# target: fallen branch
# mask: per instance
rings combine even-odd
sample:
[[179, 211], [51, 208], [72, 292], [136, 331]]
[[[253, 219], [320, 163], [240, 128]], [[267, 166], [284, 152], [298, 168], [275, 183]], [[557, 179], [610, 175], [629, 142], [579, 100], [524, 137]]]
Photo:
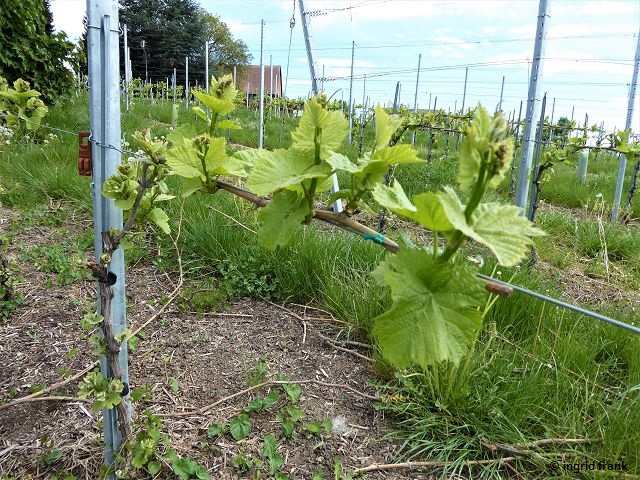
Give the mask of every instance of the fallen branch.
[[341, 346], [335, 341], [319, 333], [316, 334], [321, 338], [334, 349], [348, 353], [357, 357], [365, 360], [365, 361], [374, 363], [375, 361], [373, 359], [354, 350], [346, 348]]
[[575, 439], [569, 438], [550, 438], [548, 439], [542, 439], [534, 441], [527, 443], [516, 444], [517, 447], [524, 448], [540, 447], [550, 445], [567, 445], [586, 444], [593, 443], [601, 441], [600, 439], [576, 438]]
[[[357, 469], [352, 472], [353, 475], [361, 475], [365, 473], [376, 471], [383, 471], [409, 469], [422, 469], [444, 467], [453, 465], [455, 462], [441, 461], [417, 461], [413, 462], [408, 462], [389, 464], [375, 464], [365, 467]], [[458, 466], [465, 466], [488, 465], [495, 463], [502, 463], [511, 462], [518, 459], [515, 457], [505, 457], [501, 458], [485, 460], [471, 460], [455, 465]]]
[[[0, 405], [0, 411], [22, 404], [34, 401], [40, 397], [66, 385], [82, 377], [90, 371], [97, 367], [99, 365], [99, 361], [95, 361], [76, 374], [63, 381], [58, 382], [44, 389], [21, 398], [15, 399], [7, 403]], [[53, 398], [59, 398], [58, 396]]]

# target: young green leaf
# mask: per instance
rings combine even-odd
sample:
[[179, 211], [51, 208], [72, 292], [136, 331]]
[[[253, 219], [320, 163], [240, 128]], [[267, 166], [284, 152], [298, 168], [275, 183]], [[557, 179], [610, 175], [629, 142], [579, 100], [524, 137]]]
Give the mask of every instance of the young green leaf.
[[392, 117], [387, 114], [383, 108], [378, 105], [375, 110], [375, 126], [376, 132], [374, 149], [378, 150], [388, 146], [390, 140], [393, 134], [402, 123], [401, 118]]
[[146, 468], [150, 475], [154, 476], [155, 475], [160, 471], [161, 467], [161, 463], [157, 460], [151, 460], [153, 461], [149, 461]]
[[469, 236], [475, 240], [487, 246], [495, 255], [500, 265], [507, 267], [515, 266], [519, 262], [528, 254], [533, 241], [532, 237], [546, 235], [543, 231], [537, 228], [526, 218], [520, 215], [520, 207], [509, 205], [503, 205], [495, 203], [480, 204], [471, 217], [472, 231]]
[[282, 384], [281, 386], [284, 391], [289, 398], [292, 404], [297, 404], [301, 397], [301, 389], [300, 385], [296, 384]]
[[279, 149], [274, 151], [260, 150], [253, 156], [255, 163], [249, 174], [247, 181], [247, 188], [260, 196], [298, 184], [304, 180], [315, 178], [323, 179], [331, 174], [331, 168], [326, 162], [316, 166], [312, 157], [306, 157], [292, 150]]
[[457, 365], [481, 327], [481, 317], [477, 308], [484, 301], [486, 294], [482, 283], [468, 267], [448, 264], [434, 259], [431, 252], [421, 249], [404, 248], [398, 254], [386, 257], [373, 274], [391, 289], [392, 308], [374, 319], [375, 325], [372, 333], [377, 339], [386, 359], [401, 369], [413, 363], [424, 368], [443, 361], [449, 361]]
[[459, 230], [467, 236], [486, 246], [494, 253], [501, 266], [514, 266], [528, 253], [528, 249], [533, 242], [531, 237], [544, 235], [543, 231], [535, 228], [529, 220], [519, 215], [521, 209], [517, 206], [505, 205], [494, 203], [480, 204], [467, 224], [463, 206], [454, 190], [448, 187], [437, 195], [448, 219], [455, 229]]
[[170, 234], [170, 227], [168, 222], [169, 218], [166, 212], [159, 207], [155, 207], [148, 213], [148, 219], [158, 226], [165, 234]]
[[244, 414], [241, 414], [231, 420], [229, 426], [229, 430], [231, 435], [235, 441], [239, 441], [247, 437], [249, 433], [251, 425], [248, 415]]
[[338, 149], [346, 137], [348, 132], [348, 127], [347, 122], [341, 111], [327, 111], [314, 99], [310, 99], [305, 105], [303, 116], [301, 118], [298, 127], [292, 134], [292, 149], [312, 160], [314, 159], [316, 144], [316, 133], [320, 132], [317, 140], [320, 146], [320, 159], [324, 160], [331, 155], [334, 150]]
[[260, 210], [258, 217], [262, 224], [258, 234], [260, 242], [266, 247], [272, 250], [279, 246], [286, 245], [309, 212], [309, 207], [304, 197], [293, 191], [289, 190], [282, 190], [273, 195], [273, 199], [268, 206]]
[[217, 98], [214, 96], [201, 91], [193, 90], [192, 93], [195, 97], [214, 113], [225, 115], [230, 112], [234, 109], [234, 105], [232, 99]]
[[207, 436], [210, 438], [217, 437], [223, 435], [225, 430], [226, 430], [226, 425], [224, 424], [219, 424], [215, 423], [217, 424], [212, 424], [208, 427], [207, 432]]

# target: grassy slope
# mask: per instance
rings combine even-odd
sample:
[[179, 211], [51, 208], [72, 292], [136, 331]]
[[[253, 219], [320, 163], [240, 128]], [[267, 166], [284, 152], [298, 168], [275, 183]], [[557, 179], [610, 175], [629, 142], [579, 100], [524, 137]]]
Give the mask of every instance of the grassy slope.
[[[487, 328], [477, 345], [465, 371], [442, 367], [437, 371], [395, 375], [380, 364], [380, 374], [388, 376], [389, 400], [384, 407], [398, 416], [399, 426], [396, 434], [406, 441], [405, 454], [453, 461], [449, 475], [463, 460], [492, 457], [479, 439], [512, 444], [543, 438], [592, 438], [595, 443], [574, 447], [576, 451], [565, 457], [567, 461], [601, 460], [610, 462], [622, 457], [637, 470], [640, 465], [640, 395], [640, 342], [631, 334], [517, 294], [512, 299], [499, 299], [488, 317]], [[254, 232], [257, 223], [254, 209], [222, 191], [214, 197], [193, 196], [184, 203], [183, 247], [194, 290], [205, 283], [211, 294], [200, 301], [204, 309], [232, 296], [253, 295], [282, 299], [317, 302], [366, 333], [373, 318], [389, 304], [388, 295], [370, 279], [369, 273], [384, 254], [374, 245], [318, 225], [301, 230], [288, 248], [270, 253], [257, 244]], [[2, 203], [26, 210], [47, 202], [47, 198], [72, 200], [76, 206], [90, 213], [89, 179], [76, 176], [77, 140], [62, 133], [48, 145], [11, 145], [0, 150], [0, 179], [6, 191], [0, 195]], [[587, 271], [602, 263], [602, 243], [595, 218], [569, 219], [564, 213], [540, 213], [540, 225], [551, 233], [538, 244], [541, 258], [561, 268], [577, 267]], [[640, 234], [623, 227], [606, 225], [605, 231], [610, 253], [615, 252], [614, 265], [624, 273], [623, 287], [637, 287]], [[455, 182], [455, 158], [435, 154], [430, 167], [414, 166], [397, 172], [407, 191], [413, 193]], [[151, 125], [158, 136], [167, 132], [172, 110], [169, 105], [150, 106], [137, 102], [129, 114], [123, 114], [123, 133]], [[78, 97], [70, 105], [52, 108], [47, 120], [53, 126], [73, 131], [88, 128], [87, 102]], [[562, 165], [553, 181], [544, 186], [543, 199], [570, 207], [582, 206], [573, 198], [578, 190], [571, 183], [572, 167]], [[502, 273], [503, 279], [515, 275], [514, 282], [560, 297], [557, 275], [546, 270], [525, 270]], [[594, 179], [589, 179], [585, 192], [607, 193], [613, 159], [591, 163]], [[548, 462], [525, 458], [516, 468], [530, 477], [543, 476]], [[637, 313], [626, 304], [611, 304], [599, 309], [621, 320], [634, 321]], [[267, 123], [266, 146], [278, 146], [280, 120]], [[256, 134], [248, 128], [230, 138], [254, 146]], [[495, 467], [476, 469], [473, 478], [493, 478]], [[239, 111], [239, 121], [249, 127], [254, 116], [251, 112]], [[180, 121], [191, 119], [189, 112], [180, 112]], [[131, 256], [144, 255], [144, 249], [131, 250]], [[174, 203], [172, 217], [177, 219], [179, 206]], [[345, 147], [345, 153], [354, 157], [354, 147]], [[244, 228], [223, 214], [234, 216]], [[287, 120], [287, 131], [295, 122]]]

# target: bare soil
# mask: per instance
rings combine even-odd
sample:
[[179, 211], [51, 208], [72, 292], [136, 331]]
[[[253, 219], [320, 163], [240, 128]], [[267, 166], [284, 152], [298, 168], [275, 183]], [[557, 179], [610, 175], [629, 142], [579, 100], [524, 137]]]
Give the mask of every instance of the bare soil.
[[[237, 473], [231, 461], [239, 452], [259, 458], [265, 435], [274, 433], [285, 462], [282, 470], [292, 479], [308, 479], [322, 469], [325, 477], [333, 479], [336, 458], [342, 463], [345, 473], [366, 465], [391, 462], [397, 446], [382, 439], [390, 425], [374, 408], [376, 391], [369, 383], [374, 376], [367, 346], [339, 343], [346, 351], [337, 349], [323, 337], [348, 339], [348, 330], [340, 330], [328, 313], [310, 306], [290, 305], [286, 308], [258, 300], [246, 299], [234, 302], [218, 312], [191, 313], [187, 305], [172, 305], [145, 329], [146, 336], [129, 356], [131, 389], [146, 386], [153, 395], [142, 404], [135, 404], [135, 416], [147, 408], [160, 417], [177, 453], [195, 459], [208, 470], [212, 479], [251, 478]], [[84, 479], [97, 479], [103, 455], [101, 417], [88, 402], [77, 398], [77, 380], [41, 398], [3, 409], [2, 405], [81, 371], [96, 361], [79, 326], [83, 305], [92, 305], [96, 294], [93, 280], [79, 281], [66, 286], [50, 285], [54, 274], [39, 271], [32, 262], [20, 258], [21, 253], [34, 246], [60, 243], [92, 227], [82, 216], [69, 215], [62, 226], [27, 226], [17, 212], [4, 208], [0, 210], [0, 226], [5, 234], [14, 226], [8, 257], [20, 280], [16, 289], [25, 295], [25, 303], [0, 324], [0, 474], [10, 479], [53, 478], [65, 471]], [[281, 375], [292, 381], [301, 381], [302, 397], [297, 407], [305, 411], [303, 422], [333, 420], [333, 433], [313, 436], [299, 429], [293, 440], [282, 440], [276, 414], [286, 403], [284, 394], [276, 406], [251, 415], [252, 429], [247, 439], [236, 442], [228, 435], [221, 438], [207, 438], [207, 428], [214, 423], [224, 423], [235, 417], [250, 400], [280, 387], [273, 384], [237, 395], [259, 379], [275, 380]], [[175, 277], [157, 271], [150, 263], [139, 263], [127, 271], [127, 317], [133, 330], [151, 317], [174, 288]], [[363, 478], [424, 479], [429, 477], [412, 472], [366, 474]], [[204, 415], [196, 410], [231, 396]], [[156, 478], [175, 478], [165, 467]], [[261, 364], [268, 367], [263, 377], [256, 371]]]

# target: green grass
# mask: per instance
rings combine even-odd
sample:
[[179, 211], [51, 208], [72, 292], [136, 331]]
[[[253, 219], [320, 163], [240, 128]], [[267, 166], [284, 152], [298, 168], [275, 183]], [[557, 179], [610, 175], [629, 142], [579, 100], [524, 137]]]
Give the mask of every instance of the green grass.
[[[544, 438], [591, 438], [593, 443], [570, 447], [566, 459], [615, 461], [621, 457], [639, 471], [640, 393], [640, 344], [631, 333], [555, 308], [519, 293], [509, 299], [499, 299], [487, 317], [486, 327], [467, 363], [457, 370], [445, 365], [426, 373], [414, 371], [394, 372], [380, 362], [377, 371], [391, 380], [380, 385], [386, 399], [381, 406], [396, 422], [392, 435], [400, 440], [405, 458], [451, 461], [451, 468], [437, 470], [441, 478], [450, 478], [456, 471], [470, 478], [495, 478], [508, 473], [498, 464], [474, 467], [470, 473], [464, 461], [494, 458], [480, 440], [514, 445]], [[299, 230], [288, 247], [270, 253], [256, 240], [257, 212], [241, 200], [221, 191], [212, 196], [194, 195], [184, 201], [181, 244], [187, 277], [184, 296], [194, 301], [196, 311], [214, 308], [234, 297], [251, 296], [283, 301], [314, 302], [352, 325], [365, 337], [370, 330], [373, 319], [390, 305], [389, 293], [373, 281], [370, 273], [385, 253], [376, 245], [319, 223]], [[604, 156], [591, 162], [588, 184], [579, 187], [572, 182], [576, 172], [571, 165], [558, 165], [552, 181], [543, 184], [544, 201], [567, 207], [584, 207], [588, 200], [588, 213], [575, 220], [564, 212], [540, 210], [538, 224], [550, 234], [537, 242], [540, 259], [561, 269], [580, 267], [586, 273], [602, 275], [603, 245], [593, 207], [597, 192], [609, 197], [617, 160]], [[51, 200], [66, 200], [89, 215], [91, 211], [90, 180], [76, 175], [77, 138], [61, 134], [48, 145], [21, 144], [0, 148], [0, 177], [3, 187], [0, 202], [26, 212], [37, 212]], [[398, 169], [397, 178], [409, 195], [456, 184], [455, 137], [450, 138], [451, 155], [446, 155], [442, 136], [437, 136], [430, 165], [409, 165]], [[611, 265], [626, 275], [623, 287], [636, 288], [640, 283], [640, 234], [633, 229], [604, 222], [604, 236]], [[152, 126], [154, 135], [164, 135], [170, 130], [171, 104], [135, 101], [130, 113], [123, 113], [123, 132], [128, 139], [133, 130]], [[52, 107], [47, 120], [51, 125], [73, 131], [88, 128], [87, 98], [78, 97], [68, 105]], [[517, 271], [514, 282], [556, 297], [562, 296], [553, 269]], [[240, 108], [231, 115], [246, 129], [229, 132], [230, 141], [257, 146], [256, 112]], [[549, 462], [525, 456], [515, 467], [525, 478], [545, 478]], [[623, 321], [636, 322], [637, 312], [621, 302], [597, 309]], [[162, 254], [152, 261], [160, 269], [176, 268], [169, 240], [159, 237]], [[267, 119], [265, 141], [268, 148], [279, 146], [280, 118]], [[143, 241], [128, 250], [134, 260], [145, 260]], [[295, 127], [296, 119], [286, 119], [282, 147], [289, 145], [288, 133]], [[172, 202], [168, 208], [174, 223], [179, 216], [180, 202]], [[358, 145], [345, 145], [342, 152], [355, 160]], [[179, 121], [190, 121], [194, 115], [181, 107]], [[365, 150], [372, 140], [371, 124], [365, 131]], [[418, 133], [417, 146], [426, 145], [426, 132]], [[567, 451], [568, 447], [554, 446], [544, 451]], [[36, 222], [38, 213], [22, 213]], [[506, 202], [503, 192], [491, 196]], [[508, 279], [511, 273], [504, 269], [501, 276]], [[492, 265], [483, 268], [489, 274]]]

